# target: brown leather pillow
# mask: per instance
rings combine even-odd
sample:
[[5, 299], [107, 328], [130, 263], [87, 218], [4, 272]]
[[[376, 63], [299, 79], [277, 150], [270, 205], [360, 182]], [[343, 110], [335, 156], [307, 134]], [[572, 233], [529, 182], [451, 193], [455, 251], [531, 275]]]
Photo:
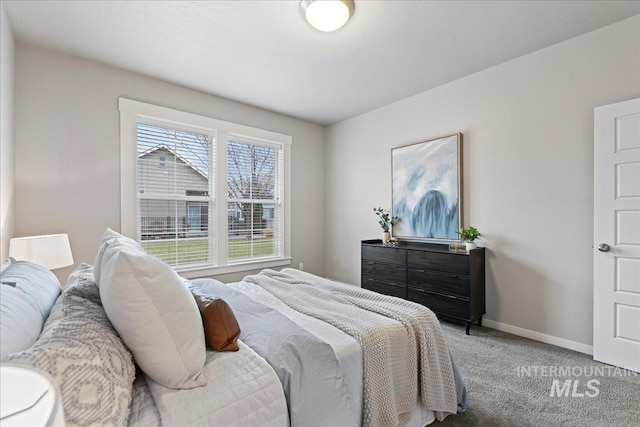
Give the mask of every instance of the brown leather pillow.
[[237, 339], [240, 335], [241, 331], [231, 307], [223, 299], [217, 298], [210, 298], [203, 295], [193, 294], [202, 317], [204, 328], [206, 343], [215, 350], [220, 351], [238, 351]]

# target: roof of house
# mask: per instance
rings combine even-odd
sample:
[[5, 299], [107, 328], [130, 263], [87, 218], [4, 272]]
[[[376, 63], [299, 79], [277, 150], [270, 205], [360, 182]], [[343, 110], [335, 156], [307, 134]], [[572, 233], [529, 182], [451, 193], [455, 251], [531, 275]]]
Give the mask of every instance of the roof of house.
[[149, 155], [161, 149], [163, 149], [167, 151], [190, 167], [200, 175], [206, 179], [208, 179], [208, 171], [204, 171], [199, 167], [182, 155], [172, 148], [164, 144], [159, 144], [137, 154], [139, 159], [140, 159]]

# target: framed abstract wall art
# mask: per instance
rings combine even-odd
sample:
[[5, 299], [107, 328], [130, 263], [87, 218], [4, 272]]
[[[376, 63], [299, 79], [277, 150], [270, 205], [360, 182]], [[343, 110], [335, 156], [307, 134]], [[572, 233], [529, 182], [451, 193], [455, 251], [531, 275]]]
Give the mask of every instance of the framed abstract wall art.
[[394, 148], [392, 150], [392, 215], [400, 217], [400, 221], [393, 227], [393, 236], [402, 239], [458, 240], [457, 230], [462, 226], [462, 134], [458, 133], [436, 139]]

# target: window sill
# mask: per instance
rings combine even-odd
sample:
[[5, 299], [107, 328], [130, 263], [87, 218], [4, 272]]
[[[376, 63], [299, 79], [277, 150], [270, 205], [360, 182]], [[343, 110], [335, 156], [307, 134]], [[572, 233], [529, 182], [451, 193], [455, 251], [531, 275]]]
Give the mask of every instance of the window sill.
[[263, 269], [291, 265], [292, 258], [288, 257], [289, 258], [283, 258], [271, 260], [250, 261], [239, 264], [216, 267], [208, 267], [192, 268], [176, 269], [180, 276], [189, 279], [233, 273]]

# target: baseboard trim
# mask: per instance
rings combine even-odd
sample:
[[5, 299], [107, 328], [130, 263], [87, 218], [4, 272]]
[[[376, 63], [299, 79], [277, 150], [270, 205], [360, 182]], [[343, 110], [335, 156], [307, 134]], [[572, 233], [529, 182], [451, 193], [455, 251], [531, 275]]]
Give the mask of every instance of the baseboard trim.
[[554, 345], [590, 355], [593, 355], [593, 346], [588, 345], [565, 339], [522, 328], [499, 322], [484, 318], [483, 319], [483, 325], [500, 331], [509, 333], [542, 342]]

